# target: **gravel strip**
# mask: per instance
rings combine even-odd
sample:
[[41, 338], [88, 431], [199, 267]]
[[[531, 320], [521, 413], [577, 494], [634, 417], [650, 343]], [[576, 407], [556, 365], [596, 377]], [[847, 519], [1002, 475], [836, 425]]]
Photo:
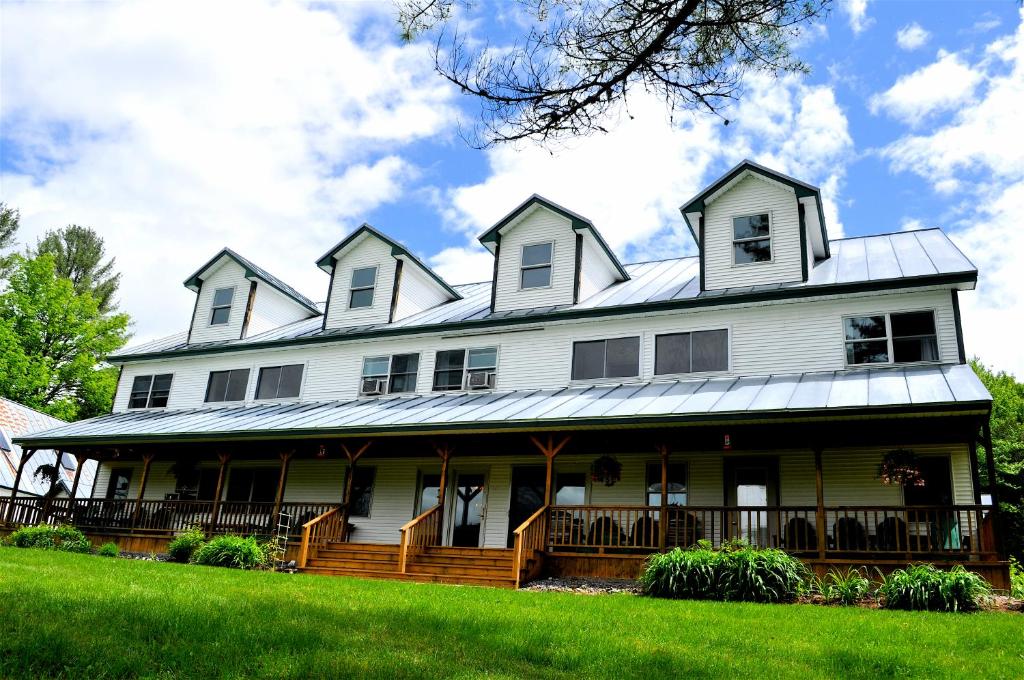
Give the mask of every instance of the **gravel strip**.
[[622, 593], [637, 594], [641, 592], [637, 582], [629, 579], [604, 579], [569, 577], [562, 578], [549, 578], [532, 582], [522, 589], [531, 591], [570, 592], [591, 595]]

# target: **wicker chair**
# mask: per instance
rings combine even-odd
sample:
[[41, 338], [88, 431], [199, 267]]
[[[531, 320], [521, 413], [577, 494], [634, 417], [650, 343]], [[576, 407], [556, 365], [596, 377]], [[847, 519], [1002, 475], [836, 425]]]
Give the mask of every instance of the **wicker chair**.
[[784, 541], [784, 546], [787, 550], [798, 551], [810, 551], [817, 550], [818, 546], [818, 539], [816, 529], [812, 526], [808, 520], [802, 517], [793, 517], [785, 524]]

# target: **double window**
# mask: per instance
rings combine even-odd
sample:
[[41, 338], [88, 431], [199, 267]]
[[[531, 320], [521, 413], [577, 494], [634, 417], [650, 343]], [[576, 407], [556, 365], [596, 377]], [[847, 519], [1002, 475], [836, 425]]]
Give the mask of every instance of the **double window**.
[[639, 360], [640, 340], [638, 336], [630, 337], [591, 341], [574, 342], [571, 375], [573, 380], [631, 377], [639, 376]]
[[[683, 506], [687, 504], [687, 484], [686, 475], [687, 471], [685, 463], [670, 463], [667, 467], [667, 505], [674, 506]], [[660, 463], [649, 463], [646, 467], [646, 506], [657, 506], [661, 505], [662, 483], [662, 468]]]
[[204, 402], [244, 401], [249, 374], [249, 368], [224, 371], [214, 371], [210, 373]]
[[497, 347], [463, 349], [439, 351], [436, 355], [433, 383], [433, 391], [460, 390], [466, 388], [482, 388], [493, 387], [497, 364]]
[[279, 471], [273, 468], [234, 468], [231, 472], [227, 490], [226, 500], [230, 502], [274, 502], [276, 498], [277, 488], [279, 480]]
[[157, 375], [141, 375], [134, 378], [129, 398], [128, 408], [151, 408], [166, 407], [173, 378], [173, 374], [159, 374]]
[[303, 369], [303, 364], [266, 367], [260, 369], [256, 390], [256, 399], [274, 399], [295, 398], [299, 396], [302, 379]]
[[848, 317], [843, 319], [846, 361], [848, 365], [937, 361], [939, 357], [934, 315], [933, 311], [916, 311], [912, 312], [883, 314], [859, 317]]
[[733, 252], [735, 264], [741, 264], [768, 261], [772, 260], [770, 226], [769, 213], [733, 218]]
[[362, 377], [363, 384], [368, 380], [382, 380], [386, 389], [377, 391], [389, 393], [398, 393], [415, 392], [416, 388], [419, 354], [397, 354], [389, 356], [369, 357], [363, 358]]
[[215, 290], [213, 300], [210, 321], [210, 325], [223, 325], [228, 323], [235, 290], [234, 286], [233, 287], [219, 288]]
[[350, 507], [350, 516], [361, 517], [369, 517], [371, 511], [375, 477], [375, 467], [357, 467], [351, 468], [351, 474], [353, 474], [352, 495]]
[[525, 245], [522, 249], [520, 279], [520, 289], [545, 288], [551, 286], [553, 242]]
[[683, 333], [657, 335], [655, 339], [655, 361], [654, 374], [659, 375], [667, 375], [728, 370], [728, 330], [708, 330]]
[[358, 308], [367, 308], [373, 306], [375, 284], [377, 275], [377, 266], [366, 267], [354, 269], [352, 273], [349, 298], [349, 307], [353, 309]]

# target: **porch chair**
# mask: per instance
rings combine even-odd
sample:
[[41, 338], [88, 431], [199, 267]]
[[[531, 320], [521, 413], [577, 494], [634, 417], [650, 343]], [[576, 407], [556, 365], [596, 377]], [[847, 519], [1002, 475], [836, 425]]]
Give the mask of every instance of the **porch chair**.
[[907, 523], [898, 517], [890, 516], [882, 520], [876, 527], [876, 536], [877, 546], [880, 551], [895, 552], [906, 552], [909, 548], [907, 535]]
[[793, 517], [786, 523], [783, 542], [786, 549], [796, 551], [810, 551], [817, 550], [818, 546], [818, 540], [816, 530], [807, 519], [800, 517]]
[[669, 512], [666, 541], [666, 547], [691, 547], [704, 537], [702, 521], [697, 515], [687, 512]]
[[866, 550], [868, 547], [868, 538], [867, 533], [862, 523], [857, 518], [843, 517], [837, 520], [833, 527], [833, 533], [835, 544], [837, 550]]
[[629, 547], [628, 539], [626, 535], [615, 521], [607, 517], [598, 517], [592, 524], [587, 537], [587, 543], [592, 546], [618, 548], [616, 547]]
[[660, 528], [659, 521], [651, 517], [640, 517], [633, 525], [630, 537], [629, 545], [633, 547], [657, 547], [659, 542], [659, 532]]

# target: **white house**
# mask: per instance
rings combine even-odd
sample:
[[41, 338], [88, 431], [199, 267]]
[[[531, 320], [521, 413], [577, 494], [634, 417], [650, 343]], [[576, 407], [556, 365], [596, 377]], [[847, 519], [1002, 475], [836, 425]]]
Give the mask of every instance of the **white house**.
[[[223, 250], [185, 281], [197, 298], [186, 332], [109, 357], [122, 370], [112, 414], [20, 438], [25, 449], [56, 448], [100, 461], [93, 499], [50, 510], [93, 530], [153, 546], [196, 521], [214, 531], [273, 532], [281, 512], [306, 570], [514, 585], [539, 573], [635, 575], [646, 553], [706, 538], [716, 544], [735, 538], [789, 549], [818, 568], [839, 563], [890, 565], [921, 559], [967, 565], [1001, 579], [992, 508], [980, 504], [975, 446], [986, 445], [990, 397], [966, 363], [957, 295], [976, 286], [977, 269], [940, 230], [910, 231], [828, 241], [819, 189], [748, 161], [737, 166], [680, 208], [700, 256], [622, 265], [590, 220], [536, 195], [519, 205], [479, 239], [495, 257], [492, 281], [450, 286], [399, 243], [367, 225], [354, 231], [315, 263], [329, 276], [324, 304], [318, 305], [233, 251]], [[881, 479], [896, 468], [908, 470], [915, 483]]]

